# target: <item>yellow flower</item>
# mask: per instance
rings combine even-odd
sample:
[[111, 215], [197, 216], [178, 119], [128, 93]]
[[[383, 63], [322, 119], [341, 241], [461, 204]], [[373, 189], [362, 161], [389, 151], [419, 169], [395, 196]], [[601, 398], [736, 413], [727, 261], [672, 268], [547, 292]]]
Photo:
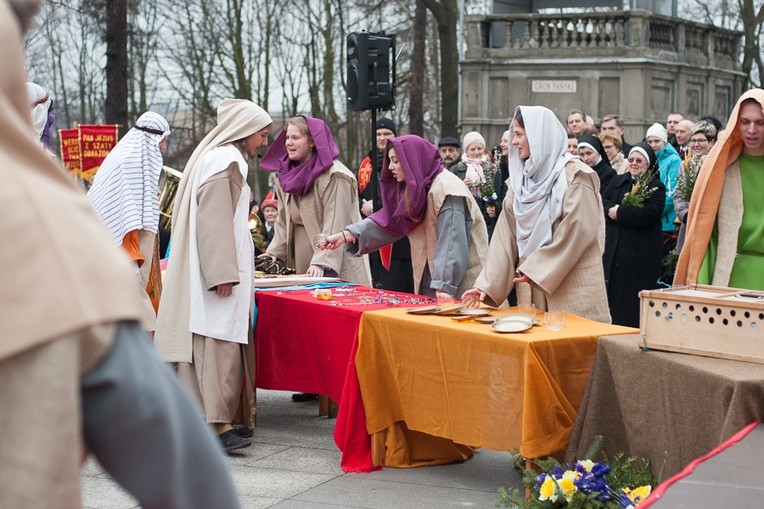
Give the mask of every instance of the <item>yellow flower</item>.
[[566, 499], [569, 502], [577, 489], [574, 483], [575, 476], [569, 476], [568, 473], [574, 473], [569, 471], [565, 473], [562, 479], [559, 480], [558, 483], [563, 492]]
[[650, 495], [651, 491], [651, 485], [645, 485], [632, 489], [625, 487], [621, 489], [631, 501], [635, 505], [642, 501]]
[[556, 502], [558, 497], [556, 486], [552, 476], [547, 476], [546, 478], [540, 487], [539, 496], [540, 501], [550, 500], [552, 502]]
[[588, 460], [578, 461], [578, 464], [582, 466], [587, 472], [591, 472], [592, 469], [595, 464], [592, 460], [586, 459]]

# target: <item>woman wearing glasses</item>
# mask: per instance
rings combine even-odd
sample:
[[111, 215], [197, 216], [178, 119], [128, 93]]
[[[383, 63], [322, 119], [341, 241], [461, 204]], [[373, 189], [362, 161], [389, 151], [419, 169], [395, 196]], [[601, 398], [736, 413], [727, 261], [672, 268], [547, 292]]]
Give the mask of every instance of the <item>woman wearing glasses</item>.
[[674, 199], [674, 207], [677, 217], [682, 222], [678, 233], [676, 250], [677, 256], [681, 251], [685, 240], [690, 199], [694, 188], [694, 183], [703, 162], [716, 140], [717, 132], [716, 127], [706, 120], [701, 120], [692, 126], [689, 144], [690, 156], [684, 160], [673, 195]]
[[634, 145], [628, 156], [629, 172], [613, 178], [603, 194], [603, 204], [606, 216], [606, 241], [603, 259], [610, 312], [614, 324], [639, 327], [639, 291], [656, 288], [662, 265], [661, 220], [665, 199], [665, 187], [660, 179], [656, 155], [648, 143], [641, 142]]

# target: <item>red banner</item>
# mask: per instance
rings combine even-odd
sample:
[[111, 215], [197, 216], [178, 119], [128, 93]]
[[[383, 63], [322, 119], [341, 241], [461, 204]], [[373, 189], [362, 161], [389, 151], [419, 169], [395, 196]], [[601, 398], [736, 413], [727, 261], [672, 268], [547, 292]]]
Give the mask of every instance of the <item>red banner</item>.
[[98, 170], [103, 160], [117, 143], [118, 139], [118, 125], [96, 125], [82, 124], [78, 126], [80, 143], [81, 175], [83, 179], [92, 182], [93, 177]]
[[65, 168], [69, 171], [77, 175], [81, 174], [80, 148], [79, 131], [77, 128], [71, 128], [69, 129], [59, 129], [60, 147], [61, 158]]

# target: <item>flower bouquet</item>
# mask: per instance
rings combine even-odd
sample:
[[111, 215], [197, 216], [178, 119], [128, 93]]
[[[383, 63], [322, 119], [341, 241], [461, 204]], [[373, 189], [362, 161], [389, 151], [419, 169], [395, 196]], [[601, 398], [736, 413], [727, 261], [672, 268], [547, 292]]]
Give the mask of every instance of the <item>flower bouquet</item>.
[[643, 208], [645, 201], [651, 197], [654, 192], [659, 188], [655, 187], [647, 187], [655, 174], [655, 170], [648, 169], [641, 174], [632, 185], [631, 191], [629, 193], [625, 193], [621, 201], [621, 205], [631, 206], [637, 208]]
[[[614, 456], [610, 461], [596, 462], [590, 459], [578, 461], [572, 466], [568, 465], [563, 466], [557, 460], [550, 458], [533, 463], [538, 469], [528, 467], [521, 456], [515, 457], [515, 466], [522, 470], [527, 496], [522, 496], [518, 489], [510, 490], [499, 488], [500, 498], [496, 505], [526, 509], [567, 508], [573, 509], [596, 508], [630, 509], [635, 507], [649, 495], [652, 487], [658, 483], [652, 474], [649, 460], [627, 457], [622, 452]], [[595, 454], [587, 454], [590, 458]]]
[[498, 169], [501, 154], [498, 149], [494, 149], [492, 158], [489, 164], [484, 166], [484, 181], [480, 185], [480, 191], [482, 198], [488, 206], [493, 206], [497, 198], [494, 186], [494, 177]]
[[705, 158], [705, 155], [702, 158], [692, 157], [684, 164], [682, 166], [677, 181], [677, 186], [679, 193], [679, 197], [686, 202], [690, 202], [700, 169]]

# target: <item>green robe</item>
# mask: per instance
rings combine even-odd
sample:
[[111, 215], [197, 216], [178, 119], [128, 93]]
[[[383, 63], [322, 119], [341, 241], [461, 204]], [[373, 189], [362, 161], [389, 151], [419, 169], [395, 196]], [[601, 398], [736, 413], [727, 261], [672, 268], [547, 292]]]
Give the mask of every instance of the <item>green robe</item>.
[[[743, 204], [744, 210], [742, 223], [739, 230], [737, 252], [728, 287], [764, 290], [764, 156], [749, 156], [742, 153], [738, 161], [742, 183]], [[718, 234], [718, 223], [714, 228], [706, 255], [698, 275], [698, 284], [711, 284], [716, 263]]]

